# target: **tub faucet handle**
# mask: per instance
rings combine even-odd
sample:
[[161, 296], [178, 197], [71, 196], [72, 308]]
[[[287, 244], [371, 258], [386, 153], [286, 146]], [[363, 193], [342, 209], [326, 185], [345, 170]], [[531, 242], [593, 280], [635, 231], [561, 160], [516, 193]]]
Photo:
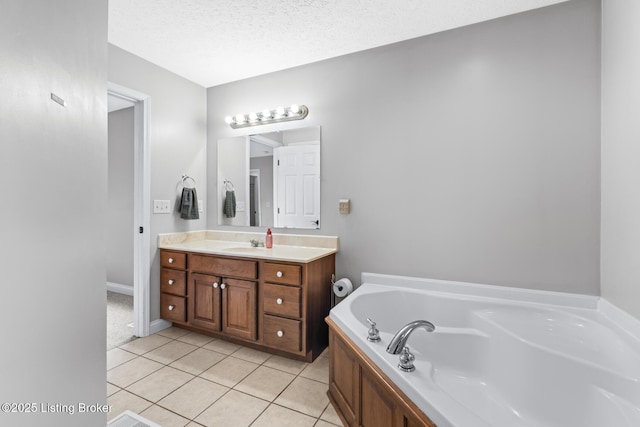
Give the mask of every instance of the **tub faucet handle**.
[[371, 341], [372, 342], [377, 342], [381, 341], [381, 339], [379, 335], [379, 331], [376, 327], [376, 323], [369, 318], [366, 319], [369, 324], [370, 324], [370, 328], [368, 331], [368, 335], [367, 340]]
[[399, 361], [398, 368], [404, 372], [413, 372], [415, 369], [414, 363], [415, 357], [410, 351], [409, 347], [405, 346], [402, 350], [399, 357]]

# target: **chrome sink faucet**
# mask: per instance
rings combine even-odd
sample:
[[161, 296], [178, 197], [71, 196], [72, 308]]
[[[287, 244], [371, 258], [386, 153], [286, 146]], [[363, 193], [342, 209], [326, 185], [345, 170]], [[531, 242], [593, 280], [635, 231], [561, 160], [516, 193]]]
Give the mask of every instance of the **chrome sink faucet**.
[[265, 242], [253, 239], [251, 240], [250, 241], [251, 247], [264, 247], [264, 243]]
[[394, 336], [387, 347], [386, 351], [391, 354], [400, 354], [405, 346], [408, 339], [411, 334], [415, 329], [420, 328], [425, 328], [428, 332], [432, 332], [435, 330], [435, 326], [431, 322], [423, 320], [417, 320], [407, 324], [398, 331]]

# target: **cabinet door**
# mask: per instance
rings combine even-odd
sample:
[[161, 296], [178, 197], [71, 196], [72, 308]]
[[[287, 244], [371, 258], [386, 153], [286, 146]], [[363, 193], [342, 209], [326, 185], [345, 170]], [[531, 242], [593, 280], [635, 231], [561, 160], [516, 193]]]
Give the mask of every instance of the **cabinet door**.
[[251, 340], [257, 340], [257, 283], [255, 282], [225, 278], [221, 287], [223, 288], [222, 299], [222, 318], [223, 320], [222, 331], [227, 334]]
[[371, 375], [366, 369], [362, 369], [361, 374], [361, 427], [400, 427], [399, 420], [400, 412], [396, 403], [374, 375]]
[[191, 276], [193, 293], [190, 297], [194, 308], [190, 312], [190, 321], [192, 325], [219, 332], [222, 328], [221, 317], [221, 277], [199, 274], [194, 274]]
[[337, 336], [330, 332], [330, 341], [329, 350], [330, 354], [329, 379], [329, 391], [335, 402], [339, 407], [349, 426], [357, 426], [356, 416], [359, 410], [359, 380], [360, 370], [359, 363], [352, 351]]

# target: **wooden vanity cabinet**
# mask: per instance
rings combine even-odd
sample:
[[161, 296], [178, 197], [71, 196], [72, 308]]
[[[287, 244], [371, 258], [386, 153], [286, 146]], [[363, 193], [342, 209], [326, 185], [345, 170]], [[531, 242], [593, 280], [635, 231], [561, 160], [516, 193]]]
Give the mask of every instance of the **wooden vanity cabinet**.
[[224, 258], [194, 254], [188, 254], [190, 264], [189, 295], [194, 295], [189, 300], [188, 320], [190, 324], [212, 332], [218, 332], [252, 341], [257, 340], [257, 272], [257, 262], [252, 260]]
[[227, 334], [250, 340], [256, 340], [257, 336], [256, 308], [257, 304], [257, 286], [256, 282], [226, 278], [196, 273], [193, 273], [191, 280], [194, 298], [190, 299], [189, 320], [191, 324], [208, 330]]
[[[287, 262], [184, 252], [184, 269], [179, 270], [165, 265], [180, 265], [175, 255], [181, 252], [161, 249], [161, 314], [164, 319], [173, 321], [178, 326], [243, 343], [252, 347], [300, 360], [312, 361], [328, 346], [328, 329], [324, 319], [328, 314], [330, 307], [331, 277], [335, 270], [335, 254], [306, 263]], [[164, 306], [176, 305], [172, 297], [179, 297], [185, 312], [178, 315]], [[185, 281], [184, 292], [175, 279], [172, 285], [167, 284], [175, 271], [180, 271]], [[169, 293], [179, 288], [181, 292]]]
[[161, 272], [160, 276], [161, 284], [161, 303], [160, 305], [161, 317], [174, 322], [183, 323], [187, 322], [187, 283], [186, 254], [178, 252], [168, 251], [161, 251]]
[[352, 344], [348, 338], [328, 317], [330, 335], [329, 352], [329, 389], [327, 393], [332, 404], [345, 425], [353, 427], [436, 427], [434, 423], [389, 380], [362, 351]]
[[265, 282], [263, 288], [263, 340], [265, 345], [275, 348], [283, 349], [292, 352], [301, 352], [303, 338], [302, 333], [303, 316], [302, 291], [301, 287], [302, 279], [302, 267], [298, 265], [272, 262], [265, 262], [263, 268]]

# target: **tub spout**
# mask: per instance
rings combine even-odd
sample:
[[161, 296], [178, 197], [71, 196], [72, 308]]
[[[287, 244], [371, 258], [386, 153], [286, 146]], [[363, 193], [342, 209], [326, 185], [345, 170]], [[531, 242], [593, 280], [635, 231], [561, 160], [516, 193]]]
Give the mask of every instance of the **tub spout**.
[[398, 331], [392, 339], [387, 348], [386, 351], [391, 354], [400, 354], [405, 346], [408, 339], [411, 333], [416, 329], [421, 327], [425, 329], [429, 332], [433, 332], [435, 330], [435, 326], [431, 322], [423, 320], [417, 320], [407, 324]]

